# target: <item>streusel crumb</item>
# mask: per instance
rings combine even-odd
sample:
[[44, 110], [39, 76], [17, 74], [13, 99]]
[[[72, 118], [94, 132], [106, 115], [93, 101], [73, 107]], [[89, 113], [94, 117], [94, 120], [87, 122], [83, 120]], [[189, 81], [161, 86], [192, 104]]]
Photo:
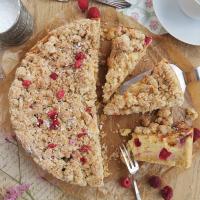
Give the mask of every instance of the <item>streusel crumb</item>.
[[131, 129], [119, 129], [120, 135], [123, 136], [127, 136], [131, 133]]

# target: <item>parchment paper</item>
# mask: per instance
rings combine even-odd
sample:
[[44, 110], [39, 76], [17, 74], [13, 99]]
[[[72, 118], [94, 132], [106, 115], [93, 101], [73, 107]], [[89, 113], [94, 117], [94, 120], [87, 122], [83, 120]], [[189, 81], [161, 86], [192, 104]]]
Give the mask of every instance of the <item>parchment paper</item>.
[[[106, 134], [101, 143], [104, 144], [108, 147], [107, 155], [109, 159], [109, 167], [111, 175], [105, 179], [105, 186], [101, 188], [79, 187], [80, 186], [69, 185], [55, 179], [38, 168], [38, 173], [43, 177], [60, 188], [66, 193], [82, 200], [91, 200], [95, 199], [102, 200], [110, 199], [108, 200], [117, 199], [129, 200], [134, 199], [134, 196], [132, 190], [123, 189], [118, 182], [119, 178], [128, 174], [126, 167], [122, 163], [119, 158], [112, 158], [114, 152], [118, 151], [119, 144], [120, 144], [126, 140], [116, 132], [120, 128], [133, 128], [137, 123], [138, 115], [131, 115], [127, 116], [113, 116], [105, 118], [101, 116], [100, 119], [100, 124], [102, 124], [102, 134]], [[42, 38], [48, 31], [65, 23], [84, 16], [84, 14], [80, 13], [75, 6], [70, 6], [66, 12], [59, 14], [43, 31], [38, 34], [33, 36], [27, 43], [19, 47], [13, 48], [5, 48], [1, 53], [0, 61], [5, 71], [6, 79], [0, 83], [0, 132], [5, 135], [3, 136], [11, 138], [14, 134], [11, 127], [8, 111], [8, 100], [7, 96], [10, 85], [13, 79], [16, 68], [19, 64], [25, 53], [34, 45], [36, 41]], [[170, 181], [175, 174], [183, 173], [184, 170], [143, 163], [141, 163], [141, 167], [139, 173], [137, 173], [136, 177], [138, 181], [142, 197], [143, 200], [159, 199], [158, 192], [149, 188], [147, 184], [147, 177], [151, 174], [161, 175], [166, 181]], [[183, 63], [182, 56], [179, 55], [177, 59], [173, 60], [174, 56], [168, 52], [173, 51], [169, 43], [166, 50], [165, 40], [161, 37], [153, 36], [154, 40], [153, 45], [148, 50], [147, 54], [138, 65], [137, 70], [133, 71], [135, 75], [145, 68], [151, 68], [163, 57], [169, 59], [171, 63], [179, 64]], [[148, 31], [135, 22], [131, 18], [126, 17], [110, 8], [101, 9], [103, 25], [109, 27], [118, 25], [119, 23], [129, 27], [135, 27], [143, 30], [146, 34], [151, 35]], [[102, 61], [109, 55], [110, 47], [110, 42], [104, 40], [101, 47], [101, 63], [105, 63]], [[98, 86], [99, 93], [101, 94], [101, 87], [104, 82], [104, 79], [107, 68], [105, 65], [100, 65], [100, 80]], [[199, 150], [197, 143], [195, 146], [195, 152]], [[26, 155], [24, 160], [28, 159]], [[31, 165], [35, 166], [31, 161]], [[103, 119], [104, 123], [101, 120]]]

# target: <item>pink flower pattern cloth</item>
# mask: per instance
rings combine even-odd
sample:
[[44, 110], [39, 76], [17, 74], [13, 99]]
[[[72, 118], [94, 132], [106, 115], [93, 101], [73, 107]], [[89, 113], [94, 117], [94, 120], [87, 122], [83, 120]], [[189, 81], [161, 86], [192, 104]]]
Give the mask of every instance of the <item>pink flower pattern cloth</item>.
[[135, 20], [139, 22], [139, 23], [143, 25], [147, 28], [153, 33], [159, 35], [167, 33], [161, 25], [156, 16], [153, 8], [153, 4], [152, 0], [126, 0], [132, 4], [131, 7], [119, 10], [120, 11], [121, 11], [126, 15], [130, 16]]

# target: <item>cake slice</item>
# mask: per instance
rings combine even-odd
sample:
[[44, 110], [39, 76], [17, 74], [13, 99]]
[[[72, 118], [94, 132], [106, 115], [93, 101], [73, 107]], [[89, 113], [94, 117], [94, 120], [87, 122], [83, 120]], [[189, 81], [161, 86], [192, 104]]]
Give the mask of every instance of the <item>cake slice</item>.
[[[193, 133], [192, 122], [196, 119], [198, 115], [194, 109], [190, 108], [178, 108], [179, 112], [182, 112], [182, 117], [178, 117], [178, 119], [175, 119], [177, 115], [177, 109], [164, 108], [157, 111], [156, 112], [155, 116], [151, 116], [148, 114], [143, 115], [140, 121], [142, 126], [137, 126], [132, 134], [132, 139], [128, 143], [128, 148], [136, 160], [159, 164], [167, 165], [172, 166], [176, 166], [186, 168], [190, 167], [192, 162], [193, 137]], [[175, 120], [179, 120], [176, 123]]]
[[104, 102], [107, 102], [110, 98], [116, 91], [118, 88], [128, 75], [132, 73], [135, 68], [136, 65], [145, 54], [146, 49], [151, 42], [153, 40], [149, 37], [146, 37], [143, 33], [137, 30], [123, 27], [117, 31], [113, 32], [111, 28], [111, 33], [107, 32], [107, 36], [108, 38], [111, 34], [110, 38], [114, 38], [112, 40], [112, 48], [111, 53], [107, 61], [108, 69], [108, 71], [106, 77], [106, 82], [103, 88], [103, 98]]
[[98, 70], [98, 55], [100, 43], [100, 22], [96, 20], [82, 19], [65, 25], [52, 31], [43, 40], [38, 42], [33, 49], [28, 52], [16, 72], [15, 79], [12, 84], [9, 93], [10, 112], [12, 125], [18, 139], [26, 150], [33, 158], [36, 163], [51, 174], [57, 178], [68, 183], [83, 186], [88, 185], [94, 187], [103, 185], [103, 162], [102, 158], [96, 109], [95, 103], [97, 98], [96, 91], [96, 74]]
[[108, 115], [120, 115], [136, 113], [141, 113], [150, 112], [157, 109], [165, 107], [169, 107], [178, 106], [182, 105], [184, 100], [184, 96], [177, 77], [175, 73], [166, 60], [162, 60], [158, 65], [154, 67], [154, 68], [149, 76], [145, 76], [142, 80], [132, 85], [126, 90], [124, 94], [116, 93], [111, 100], [107, 104], [104, 109], [104, 113]]
[[132, 138], [128, 143], [128, 147], [129, 149], [132, 153], [134, 158], [139, 161], [143, 161], [157, 164], [161, 164], [165, 165], [182, 167], [187, 168], [191, 166], [192, 160], [193, 137], [193, 129], [191, 128], [183, 131], [179, 130], [175, 132], [169, 133], [165, 135], [157, 133], [150, 133], [146, 135], [141, 133], [134, 133], [132, 134]]

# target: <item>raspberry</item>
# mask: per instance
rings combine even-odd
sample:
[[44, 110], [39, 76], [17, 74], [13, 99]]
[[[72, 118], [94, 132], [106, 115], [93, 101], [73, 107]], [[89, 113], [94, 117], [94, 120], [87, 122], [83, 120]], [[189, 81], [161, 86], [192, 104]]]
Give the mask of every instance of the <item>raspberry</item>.
[[170, 152], [165, 148], [164, 148], [160, 151], [159, 158], [162, 160], [167, 160], [168, 158], [172, 153]]
[[126, 188], [130, 188], [131, 186], [131, 180], [127, 177], [123, 177], [125, 178], [121, 178], [120, 183], [122, 187]]
[[78, 5], [80, 9], [84, 12], [88, 9], [89, 3], [89, 1], [87, 0], [78, 0]]
[[75, 55], [75, 60], [82, 60], [86, 58], [85, 54], [82, 52], [80, 52]]
[[81, 68], [83, 61], [82, 59], [78, 59], [80, 60], [76, 60], [74, 66], [74, 67], [78, 69]]
[[160, 177], [156, 176], [152, 175], [154, 176], [150, 176], [148, 180], [149, 185], [154, 188], [157, 188], [161, 186], [161, 181]]
[[96, 7], [92, 7], [90, 8], [89, 9], [87, 15], [88, 18], [93, 19], [100, 18], [100, 12], [98, 8]]
[[58, 144], [51, 143], [49, 145], [48, 143], [48, 148], [51, 148], [52, 149], [56, 147], [57, 145]]
[[50, 76], [51, 79], [56, 80], [58, 77], [58, 75], [54, 72], [52, 72]]
[[79, 138], [80, 138], [87, 135], [87, 133], [80, 133], [76, 136]]
[[63, 89], [59, 90], [56, 94], [57, 99], [60, 100], [64, 97], [65, 93]]
[[87, 130], [83, 128], [82, 127], [81, 132], [76, 136], [79, 138], [83, 137], [83, 136], [87, 135]]
[[43, 120], [41, 119], [37, 119], [37, 123], [36, 123], [39, 128], [43, 123]]
[[162, 188], [160, 192], [161, 192], [161, 196], [162, 196], [164, 200], [170, 200], [173, 196], [173, 189], [169, 186], [164, 186], [166, 187]]
[[88, 153], [89, 151], [90, 149], [91, 151], [91, 147], [88, 145], [84, 145], [78, 150], [81, 152], [83, 152]]
[[87, 159], [85, 157], [81, 157], [80, 160], [80, 161], [82, 164], [83, 166], [87, 161]]
[[51, 109], [53, 110], [50, 110], [47, 114], [50, 119], [52, 119], [52, 120], [57, 118], [58, 117], [58, 113], [55, 109]]
[[140, 142], [139, 138], [135, 138], [134, 141], [134, 143], [136, 147], [140, 147], [141, 146], [141, 142]]
[[86, 106], [85, 111], [90, 114], [92, 109], [91, 107], [87, 107]]
[[152, 42], [152, 37], [145, 36], [145, 40], [144, 41], [145, 45], [150, 45]]
[[200, 137], [200, 130], [196, 128], [194, 128], [193, 142], [196, 142]]
[[58, 128], [60, 124], [61, 123], [57, 120], [59, 119], [53, 119], [50, 125], [50, 129], [54, 130], [58, 129]]
[[31, 84], [31, 81], [29, 80], [23, 80], [22, 84], [24, 88], [28, 89]]

